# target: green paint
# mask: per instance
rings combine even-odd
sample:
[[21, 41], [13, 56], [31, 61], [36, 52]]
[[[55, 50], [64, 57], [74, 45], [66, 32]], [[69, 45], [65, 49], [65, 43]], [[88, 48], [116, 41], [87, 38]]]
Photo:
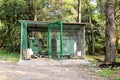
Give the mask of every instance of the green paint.
[[62, 59], [63, 57], [63, 44], [62, 46], [63, 42], [62, 36], [63, 38], [62, 29], [63, 29], [62, 26], [62, 21], [58, 22], [60, 23], [60, 42], [61, 54], [60, 58]]
[[50, 25], [48, 25], [48, 58], [51, 58], [51, 45], [50, 42], [51, 44], [50, 32]]

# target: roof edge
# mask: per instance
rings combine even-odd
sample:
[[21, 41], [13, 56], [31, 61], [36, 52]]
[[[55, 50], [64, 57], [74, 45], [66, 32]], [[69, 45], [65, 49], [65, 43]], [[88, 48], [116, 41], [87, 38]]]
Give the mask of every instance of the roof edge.
[[[39, 21], [27, 20], [17, 20], [21, 23], [24, 22], [22, 23], [35, 24], [43, 24], [46, 23], [44, 24], [48, 23], [47, 24], [52, 22], [47, 22]], [[74, 22], [62, 22], [63, 25], [81, 25], [79, 24], [84, 25], [89, 25], [91, 23], [80, 22], [82, 23]]]

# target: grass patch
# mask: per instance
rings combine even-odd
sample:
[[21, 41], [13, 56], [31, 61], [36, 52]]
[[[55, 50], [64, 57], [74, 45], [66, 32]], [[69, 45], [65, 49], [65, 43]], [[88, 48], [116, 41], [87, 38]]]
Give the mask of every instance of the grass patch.
[[11, 52], [0, 51], [0, 60], [8, 61], [15, 62], [15, 63], [18, 62], [19, 58], [19, 53], [15, 53]]
[[[100, 74], [99, 72], [98, 74], [105, 77], [110, 77], [115, 79], [113, 80], [120, 80], [119, 74], [120, 72], [120, 68], [116, 68], [112, 69], [108, 68], [101, 68]], [[93, 63], [94, 65], [95, 63], [97, 68], [100, 64], [104, 63], [102, 62], [100, 62], [93, 58], [101, 59], [100, 60], [104, 61], [104, 59], [105, 55], [86, 55], [86, 57], [88, 60], [89, 61]], [[116, 57], [116, 62], [120, 62], [120, 57]]]
[[115, 80], [120, 80], [120, 78], [116, 78]]
[[120, 58], [116, 58], [116, 62], [120, 62]]
[[[88, 60], [88, 61], [93, 62], [96, 60], [93, 58], [97, 58], [103, 60], [104, 60], [105, 55], [86, 55], [86, 56]], [[116, 62], [120, 62], [120, 58], [116, 57]]]
[[88, 61], [93, 62], [94, 60], [94, 58], [103, 59], [104, 59], [104, 55], [86, 55], [86, 56], [88, 60]]
[[103, 69], [101, 73], [103, 77], [104, 76], [107, 77], [111, 76], [117, 72], [114, 70], [109, 69], [111, 68], [106, 68], [104, 69]]

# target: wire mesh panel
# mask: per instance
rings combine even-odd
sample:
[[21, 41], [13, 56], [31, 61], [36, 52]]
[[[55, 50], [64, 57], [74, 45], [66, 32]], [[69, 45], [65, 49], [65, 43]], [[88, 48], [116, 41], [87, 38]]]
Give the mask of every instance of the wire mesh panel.
[[84, 27], [81, 27], [77, 32], [77, 47], [78, 45], [77, 50], [77, 54], [80, 56], [84, 57], [85, 51], [85, 38]]
[[[58, 39], [60, 39], [60, 28], [58, 27], [57, 28], [51, 28], [51, 31], [50, 32], [51, 32], [51, 35], [50, 36], [51, 36], [51, 43], [50, 44], [51, 44], [51, 53], [52, 53], [52, 56], [53, 58], [60, 58], [60, 54], [61, 54], [61, 44], [60, 44], [60, 40], [59, 40], [59, 42], [58, 42]], [[59, 43], [59, 44], [58, 44]]]
[[49, 46], [48, 51], [49, 57], [54, 58], [64, 58], [68, 57], [66, 58], [70, 57], [69, 58], [75, 55], [78, 56], [84, 57], [85, 53], [85, 37], [84, 28], [85, 30], [84, 26], [80, 26], [79, 24], [75, 25], [67, 24], [68, 25], [63, 24], [61, 25], [57, 23], [51, 23], [48, 28], [48, 48]]
[[[63, 50], [62, 45], [62, 22], [61, 21], [57, 21], [59, 22], [51, 23], [48, 25], [48, 57], [51, 58], [57, 58], [58, 59], [63, 57], [63, 53], [62, 48]], [[59, 42], [58, 40], [59, 38]]]
[[[71, 25], [63, 25], [63, 43], [67, 43], [65, 45], [63, 44], [64, 45], [63, 48], [63, 55], [67, 55], [65, 54], [72, 56], [70, 55], [76, 56], [74, 55], [84, 57], [85, 51], [85, 37], [84, 28], [85, 30], [84, 26], [78, 25], [73, 25], [69, 24]], [[68, 51], [65, 50], [66, 48], [67, 50]]]

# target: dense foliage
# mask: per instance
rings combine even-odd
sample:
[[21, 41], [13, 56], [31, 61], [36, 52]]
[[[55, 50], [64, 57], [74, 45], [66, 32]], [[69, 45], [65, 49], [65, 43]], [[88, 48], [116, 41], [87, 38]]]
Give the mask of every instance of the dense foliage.
[[[76, 22], [78, 13], [77, 14], [78, 6], [78, 0], [0, 0], [0, 49], [1, 49], [9, 51], [19, 51], [20, 47], [20, 22], [19, 24], [18, 20], [30, 20], [47, 21], [52, 21], [61, 20], [64, 22]], [[93, 54], [94, 51], [94, 54], [98, 54], [104, 53], [105, 43], [105, 15], [101, 12], [105, 9], [102, 9], [101, 4], [102, 3], [98, 0], [80, 0], [82, 1], [81, 12], [82, 18], [81, 16], [82, 22], [92, 23], [91, 24], [91, 25], [86, 27], [86, 49], [87, 53]], [[115, 17], [116, 15], [117, 33], [117, 39], [119, 42], [120, 27], [119, 29], [120, 22], [119, 24], [120, 18], [120, 6], [119, 8], [120, 1], [118, 0], [116, 0], [116, 12]], [[119, 46], [118, 47], [119, 49]]]

